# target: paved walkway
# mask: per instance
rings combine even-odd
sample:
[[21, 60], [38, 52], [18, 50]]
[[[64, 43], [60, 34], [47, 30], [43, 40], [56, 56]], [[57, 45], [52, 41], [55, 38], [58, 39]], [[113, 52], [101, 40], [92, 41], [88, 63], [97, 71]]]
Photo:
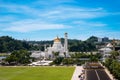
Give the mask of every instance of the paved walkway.
[[83, 68], [82, 66], [76, 66], [76, 68], [71, 79], [72, 80], [80, 80], [80, 78], [78, 76], [82, 73], [84, 72], [82, 72]]
[[105, 70], [106, 74], [107, 73], [111, 80], [115, 80], [112, 74], [111, 75], [109, 71], [106, 67]]

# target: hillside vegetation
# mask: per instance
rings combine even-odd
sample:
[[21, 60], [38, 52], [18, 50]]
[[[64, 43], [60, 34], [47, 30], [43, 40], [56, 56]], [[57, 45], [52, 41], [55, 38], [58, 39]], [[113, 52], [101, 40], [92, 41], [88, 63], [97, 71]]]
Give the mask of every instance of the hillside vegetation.
[[11, 52], [15, 50], [22, 50], [20, 49], [24, 50], [22, 49], [27, 50], [31, 49], [31, 46], [25, 41], [17, 40], [12, 38], [12, 37], [7, 36], [4, 36], [0, 37], [0, 52], [2, 53], [7, 52]]

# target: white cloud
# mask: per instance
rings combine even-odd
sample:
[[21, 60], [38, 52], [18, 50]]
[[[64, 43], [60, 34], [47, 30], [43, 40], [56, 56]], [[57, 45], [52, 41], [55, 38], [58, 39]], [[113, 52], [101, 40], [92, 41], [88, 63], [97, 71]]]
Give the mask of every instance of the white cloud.
[[71, 19], [69, 18], [73, 19], [71, 18], [78, 19], [85, 19], [96, 18], [101, 17], [106, 15], [106, 11], [105, 13], [103, 8], [80, 8], [66, 7], [57, 7], [50, 10], [48, 10], [43, 14], [42, 14], [39, 16], [46, 17], [52, 19]]
[[37, 20], [27, 20], [23, 21], [20, 21], [11, 23], [10, 26], [11, 27], [8, 27], [2, 30], [7, 31], [21, 32], [28, 32], [32, 31], [43, 30], [56, 29], [61, 29], [70, 28], [70, 26], [68, 26], [61, 24], [47, 23]]
[[21, 5], [11, 4], [5, 5], [7, 4], [2, 4], [0, 5], [1, 11], [2, 12], [7, 12], [14, 13], [18, 13], [30, 15], [34, 15], [39, 14], [39, 10], [36, 9], [29, 6]]
[[75, 3], [77, 1], [73, 0], [46, 0], [48, 1], [44, 0], [38, 0], [36, 1], [32, 4], [37, 5], [48, 6], [61, 5], [65, 3]]
[[[49, 8], [49, 9], [43, 9], [43, 10], [42, 9], [39, 9], [37, 8], [35, 9], [35, 8], [32, 8], [28, 6], [25, 6], [25, 5], [0, 5], [0, 7], [2, 7], [8, 10], [9, 11], [17, 13], [26, 14], [31, 16], [31, 19], [23, 19], [23, 18], [21, 18], [21, 20], [20, 21], [11, 20], [10, 18], [8, 18], [8, 21], [11, 21], [7, 23], [8, 25], [6, 26], [6, 28], [3, 29], [4, 31], [13, 31], [13, 32], [30, 32], [30, 31], [37, 31], [37, 30], [48, 30], [48, 29], [64, 29], [64, 28], [71, 28], [71, 26], [76, 26], [76, 25], [72, 25], [76, 23], [72, 23], [73, 22], [73, 19], [92, 19], [92, 18], [97, 18], [102, 16], [105, 16], [105, 12], [104, 12], [104, 9], [99, 7], [98, 8], [78, 8], [78, 7], [76, 8], [75, 7], [71, 7], [69, 6], [69, 7], [61, 7], [61, 6], [57, 6], [53, 8]], [[102, 23], [90, 23], [90, 22], [86, 22], [84, 21], [84, 22], [76, 22], [77, 25], [79, 23], [79, 25], [85, 27], [85, 26], [105, 26], [105, 24], [102, 24]], [[61, 23], [56, 23], [60, 21]], [[64, 23], [67, 23], [68, 25], [66, 25]], [[14, 17], [14, 19], [16, 18], [17, 19], [17, 17]], [[72, 24], [70, 27], [69, 24]], [[21, 17], [25, 17], [21, 15]], [[67, 21], [70, 21], [69, 23]], [[65, 20], [65, 22], [63, 20]], [[71, 22], [70, 20], [72, 20]], [[32, 19], [33, 16], [33, 19]], [[20, 19], [20, 17], [19, 18]], [[42, 11], [41, 11], [42, 10]], [[10, 16], [9, 17], [10, 17]], [[12, 17], [12, 16], [11, 16]], [[7, 18], [7, 17], [6, 17]], [[1, 19], [0, 19], [1, 20]], [[63, 22], [63, 23], [62, 23]], [[3, 24], [4, 25], [4, 24]]]
[[11, 16], [7, 15], [8, 16], [0, 16], [0, 22], [7, 22], [15, 20], [17, 18], [15, 18]]
[[[105, 10], [104, 8], [100, 7], [93, 8], [81, 7], [80, 6], [76, 7], [69, 5], [70, 6], [58, 5], [57, 6], [53, 5], [56, 3], [60, 4], [62, 2], [74, 2], [75, 0], [59, 1], [51, 0], [53, 1], [51, 2], [46, 3], [46, 1], [34, 1], [33, 3], [35, 2], [39, 4], [36, 5], [35, 3], [33, 7], [31, 3], [30, 6], [26, 5], [22, 5], [18, 4], [20, 5], [12, 4], [1, 4], [0, 7], [3, 13], [4, 12], [7, 11], [5, 12], [19, 13], [24, 15], [24, 14], [28, 16], [40, 18], [54, 20], [73, 19], [73, 18], [76, 19], [91, 19], [96, 18], [103, 17], [107, 15], [116, 15], [120, 14], [119, 12], [112, 13]], [[40, 4], [52, 4], [52, 2], [55, 3], [52, 5], [49, 6], [51, 7], [43, 5]]]
[[84, 19], [93, 18], [101, 17], [106, 15], [106, 12], [103, 11], [105, 11], [104, 9], [100, 7], [96, 8], [90, 8], [78, 7], [66, 6], [68, 7], [62, 6], [55, 6], [57, 7], [53, 6], [49, 7], [49, 6], [46, 8], [42, 7], [44, 8], [40, 8], [40, 6], [36, 8], [31, 6], [23, 5], [7, 4], [9, 5], [2, 4], [1, 3], [0, 8], [3, 8], [3, 12], [5, 11], [15, 13], [25, 14], [33, 17], [47, 18], [50, 19], [48, 18], [53, 19], [62, 19], [77, 18], [84, 18], [82, 19], [86, 18]]
[[[6, 29], [5, 27], [4, 31], [10, 31], [23, 32], [27, 32], [39, 30], [56, 29], [60, 29], [69, 28], [72, 26], [64, 25], [64, 23], [66, 23], [75, 26], [80, 25], [78, 26], [87, 27], [93, 27], [106, 26], [108, 25], [101, 22], [90, 22], [86, 20], [91, 19], [107, 16], [105, 15], [109, 15], [107, 11], [103, 8], [102, 7], [92, 8], [81, 7], [67, 6], [56, 6], [52, 5], [51, 7], [47, 6], [47, 9], [45, 6], [41, 5], [36, 7], [36, 5], [34, 5], [34, 7], [30, 5], [31, 6], [23, 5], [19, 5], [11, 4], [5, 5], [7, 4], [2, 4], [1, 3], [0, 8], [4, 8], [2, 9], [3, 11], [1, 12], [7, 12], [18, 13], [12, 15], [17, 15], [12, 18], [13, 16], [11, 15], [2, 20], [1, 18], [0, 21], [4, 21], [5, 20], [10, 21], [7, 24]], [[27, 16], [30, 16], [31, 19], [25, 19], [23, 18]], [[17, 14], [21, 14], [18, 19]], [[1, 23], [0, 28], [2, 24], [3, 26], [4, 24], [5, 23]], [[15, 21], [16, 19], [20, 20], [21, 21]], [[77, 20], [83, 20], [81, 21], [75, 21]], [[60, 20], [61, 24], [56, 22], [59, 22]], [[120, 14], [118, 13], [112, 13], [115, 14]], [[63, 2], [65, 1], [61, 1], [59, 3]], [[75, 0], [70, 0], [73, 1]], [[25, 15], [23, 14], [27, 14], [26, 15]], [[112, 14], [111, 12], [110, 14]]]
[[94, 22], [84, 21], [74, 21], [73, 24], [76, 24], [80, 26], [89, 27], [103, 27], [108, 25], [103, 23], [98, 22]]

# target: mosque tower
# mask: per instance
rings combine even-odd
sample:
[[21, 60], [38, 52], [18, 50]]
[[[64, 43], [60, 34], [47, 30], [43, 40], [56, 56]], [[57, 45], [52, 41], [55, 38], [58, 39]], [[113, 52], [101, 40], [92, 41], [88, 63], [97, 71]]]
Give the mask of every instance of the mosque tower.
[[68, 56], [68, 34], [66, 33], [63, 35], [65, 36], [64, 45], [64, 51]]

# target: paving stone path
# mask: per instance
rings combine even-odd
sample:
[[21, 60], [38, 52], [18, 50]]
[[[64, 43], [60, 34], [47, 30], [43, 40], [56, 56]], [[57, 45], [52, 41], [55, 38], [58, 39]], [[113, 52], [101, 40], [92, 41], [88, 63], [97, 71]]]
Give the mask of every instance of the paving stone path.
[[81, 66], [76, 66], [75, 70], [71, 79], [72, 80], [80, 80], [80, 78], [78, 76], [83, 73], [83, 71], [82, 73], [83, 67]]

